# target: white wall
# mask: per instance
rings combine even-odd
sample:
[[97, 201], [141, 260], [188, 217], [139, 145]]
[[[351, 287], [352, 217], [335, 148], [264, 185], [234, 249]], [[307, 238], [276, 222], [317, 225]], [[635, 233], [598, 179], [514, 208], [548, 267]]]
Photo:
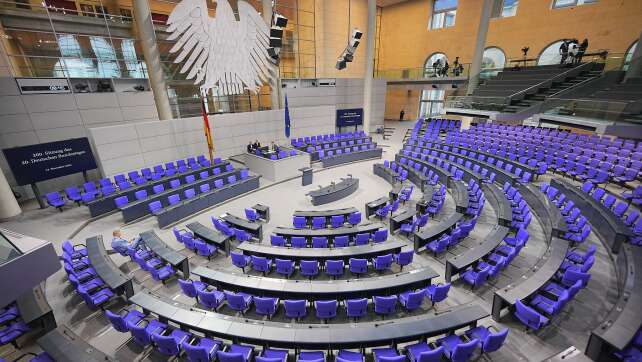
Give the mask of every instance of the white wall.
[[[21, 95], [13, 77], [0, 77], [0, 149], [88, 136], [88, 129], [92, 127], [121, 124], [133, 124], [158, 119], [153, 97], [150, 91], [140, 92], [63, 94], [49, 94]], [[62, 189], [66, 186], [83, 183], [82, 175], [72, 175], [38, 183], [42, 193]], [[15, 180], [3, 155], [0, 151], [0, 165], [8, 179], [10, 184], [15, 185]], [[29, 188], [19, 188], [15, 188], [29, 198], [33, 196]]]
[[[96, 157], [103, 174], [110, 177], [116, 174], [200, 154], [208, 154], [203, 129], [203, 121], [201, 117], [192, 117], [165, 121], [156, 121], [91, 128], [89, 132], [90, 139], [96, 150]], [[284, 145], [289, 143], [284, 134], [284, 110], [266, 111], [216, 115], [209, 117], [215, 150], [215, 156], [225, 158], [244, 152], [249, 141], [259, 140], [263, 144], [268, 144], [272, 140]], [[295, 137], [334, 132], [335, 106], [318, 106], [316, 107], [290, 108], [291, 124], [291, 137]]]
[[[314, 87], [286, 88], [281, 92], [284, 98], [287, 93], [289, 107], [305, 107], [323, 105], [329, 105], [336, 106], [337, 109], [346, 108], [363, 108], [364, 84], [364, 80], [359, 78], [336, 78], [336, 87]], [[385, 101], [387, 82], [383, 79], [375, 79], [373, 83], [371, 118], [372, 128], [372, 132], [378, 125], [383, 125], [385, 110]]]

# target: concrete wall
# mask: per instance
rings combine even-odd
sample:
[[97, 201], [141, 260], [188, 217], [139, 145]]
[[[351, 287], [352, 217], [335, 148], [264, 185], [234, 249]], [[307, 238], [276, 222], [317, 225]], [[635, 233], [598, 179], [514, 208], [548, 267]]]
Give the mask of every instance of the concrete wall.
[[[347, 108], [363, 108], [364, 84], [364, 80], [359, 78], [337, 78], [335, 87], [317, 87], [287, 88], [282, 91], [283, 97], [287, 94], [289, 107], [304, 107], [324, 105], [334, 106], [338, 109]], [[382, 79], [374, 79], [374, 89], [372, 93], [373, 105], [371, 117], [373, 130], [378, 125], [383, 125], [383, 121], [385, 112], [387, 82]], [[336, 118], [333, 114], [332, 121]]]
[[[133, 124], [158, 119], [153, 97], [150, 91], [138, 92], [62, 94], [49, 94], [21, 95], [13, 77], [0, 77], [0, 149], [88, 136], [88, 129], [92, 127], [122, 124]], [[79, 174], [59, 178], [39, 183], [42, 192], [60, 190], [67, 186], [84, 182]], [[4, 156], [0, 152], [0, 164], [11, 185], [15, 185], [15, 181]], [[15, 188], [28, 198], [33, 197], [30, 188]], [[97, 171], [89, 175], [97, 178]]]
[[[116, 174], [200, 154], [207, 154], [207, 147], [203, 132], [203, 121], [200, 116], [166, 121], [156, 121], [91, 128], [89, 131], [90, 139], [96, 150], [96, 157], [103, 174], [110, 177]], [[283, 144], [289, 143], [284, 134], [283, 110], [267, 111], [216, 115], [209, 118], [215, 149], [215, 156], [224, 158], [244, 152], [249, 141], [259, 140], [263, 145], [273, 141]], [[290, 108], [291, 124], [291, 137], [295, 137], [334, 132], [335, 106], [330, 106]]]

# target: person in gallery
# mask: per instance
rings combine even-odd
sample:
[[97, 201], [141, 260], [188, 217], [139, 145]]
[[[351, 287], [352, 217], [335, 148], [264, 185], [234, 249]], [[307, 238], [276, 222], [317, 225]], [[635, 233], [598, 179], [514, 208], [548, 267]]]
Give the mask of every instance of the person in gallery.
[[113, 238], [111, 244], [112, 248], [122, 255], [128, 255], [129, 250], [136, 250], [143, 247], [144, 243], [140, 237], [141, 236], [127, 240], [122, 236], [121, 230], [117, 229], [112, 232]]

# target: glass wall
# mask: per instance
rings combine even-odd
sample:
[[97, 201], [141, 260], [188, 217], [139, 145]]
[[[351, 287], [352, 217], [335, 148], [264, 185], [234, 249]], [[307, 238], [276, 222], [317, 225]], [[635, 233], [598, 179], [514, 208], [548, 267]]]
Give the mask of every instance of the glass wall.
[[435, 115], [439, 115], [443, 113], [445, 93], [445, 90], [435, 89], [430, 90], [423, 90], [421, 94], [420, 102], [419, 115], [420, 118], [427, 118]]
[[448, 60], [447, 56], [444, 53], [438, 52], [433, 54], [429, 57], [428, 57], [424, 65], [424, 77], [435, 77], [438, 75], [439, 71], [442, 67]]
[[543, 65], [560, 64], [561, 60], [560, 47], [563, 42], [562, 39], [551, 44], [544, 49], [541, 53], [538, 58], [537, 65]]
[[316, 58], [315, 35], [315, 7], [314, 0], [274, 0], [274, 10], [278, 13], [288, 18], [288, 23], [283, 35], [283, 46], [280, 52], [280, 66], [281, 78], [316, 78]]

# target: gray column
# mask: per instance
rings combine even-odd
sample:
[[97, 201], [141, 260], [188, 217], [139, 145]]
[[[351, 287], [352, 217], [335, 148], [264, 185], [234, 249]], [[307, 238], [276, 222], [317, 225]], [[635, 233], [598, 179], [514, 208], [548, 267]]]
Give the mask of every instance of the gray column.
[[0, 169], [0, 221], [20, 214], [21, 210], [10, 186], [9, 185], [2, 169]]
[[[274, 77], [270, 80], [271, 92], [271, 103], [272, 109], [280, 109], [280, 89], [281, 85], [279, 75], [279, 69], [277, 65], [274, 69], [275, 71]], [[270, 29], [272, 22], [273, 11], [272, 4], [272, 0], [262, 0], [262, 15], [264, 20]]]
[[161, 65], [159, 52], [156, 40], [156, 37], [149, 7], [148, 0], [133, 0], [133, 13], [135, 20], [136, 27], [139, 38], [141, 39], [143, 51], [150, 83], [158, 113], [159, 119], [166, 120], [173, 118], [169, 102], [165, 80], [165, 76]]
[[481, 70], [481, 65], [483, 57], [491, 12], [493, 8], [494, 0], [483, 0], [479, 23], [477, 31], [477, 35], [474, 52], [469, 72], [469, 81], [467, 90], [467, 94], [470, 95], [479, 84], [479, 74]]
[[376, 29], [376, 0], [368, 0], [368, 9], [367, 28], [365, 33], [366, 37], [366, 56], [365, 60], [366, 68], [364, 76], [364, 98], [363, 102], [364, 108], [363, 112], [364, 116], [363, 128], [366, 133], [371, 131], [370, 126], [371, 120], [372, 104], [374, 61], [375, 35]]
[[642, 76], [642, 33], [641, 33], [635, 50], [633, 53], [630, 63], [625, 76], [625, 80], [634, 77], [638, 77]]

